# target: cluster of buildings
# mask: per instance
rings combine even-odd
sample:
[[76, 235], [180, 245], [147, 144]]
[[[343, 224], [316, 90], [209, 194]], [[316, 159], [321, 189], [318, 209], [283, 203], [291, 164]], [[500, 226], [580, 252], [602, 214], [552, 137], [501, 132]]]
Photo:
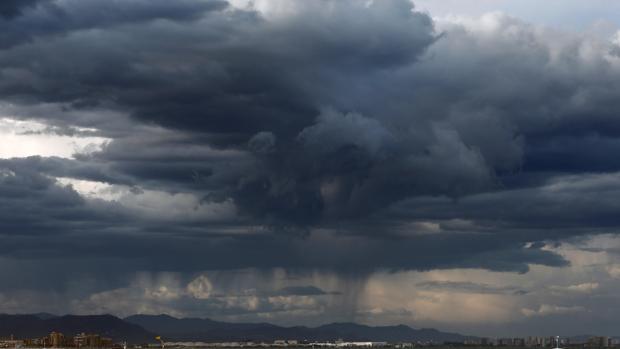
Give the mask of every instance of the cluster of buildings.
[[199, 348], [203, 347], [208, 348], [253, 348], [294, 347], [306, 347], [321, 348], [325, 347], [342, 348], [346, 348], [359, 347], [363, 348], [376, 347], [382, 347], [393, 346], [386, 342], [354, 341], [347, 341], [339, 340], [331, 342], [315, 342], [292, 340], [276, 340], [272, 342], [256, 342], [252, 341], [240, 342], [166, 342], [164, 347], [169, 348], [173, 347], [180, 348]]
[[91, 334], [81, 333], [74, 336], [67, 336], [59, 332], [53, 332], [46, 336], [41, 338], [23, 339], [15, 339], [12, 335], [10, 338], [0, 339], [0, 348], [85, 348], [111, 348], [114, 346], [111, 338], [103, 337], [97, 334]]
[[[474, 338], [461, 342], [405, 342], [397, 343], [362, 341], [345, 341], [341, 340], [320, 342], [289, 340], [278, 340], [271, 342], [257, 342], [253, 341], [235, 342], [221, 342], [217, 343], [205, 342], [168, 342], [154, 343], [134, 346], [135, 349], [144, 348], [160, 348], [164, 349], [179, 348], [269, 348], [277, 347], [305, 348], [378, 348], [411, 349], [415, 347], [468, 347], [475, 348], [494, 347], [517, 348], [554, 348], [558, 345], [562, 348], [587, 349], [620, 347], [620, 340], [609, 337], [593, 337], [571, 340], [562, 337], [557, 343], [557, 337], [529, 337], [525, 338]], [[81, 333], [74, 336], [67, 336], [58, 332], [52, 332], [46, 337], [30, 339], [0, 338], [0, 348], [85, 348], [93, 348], [126, 349], [118, 344], [114, 344], [111, 338], [106, 338], [96, 334]]]
[[564, 338], [560, 338], [558, 343], [556, 343], [556, 337], [538, 337], [516, 338], [497, 338], [493, 339], [487, 338], [477, 338], [468, 340], [462, 343], [444, 343], [449, 345], [464, 346], [489, 347], [489, 346], [506, 347], [554, 347], [557, 345], [564, 348], [568, 347], [591, 348], [607, 348], [619, 346], [620, 342], [616, 339], [609, 337], [603, 337], [597, 336], [595, 337], [591, 337], [580, 340]]
[[[268, 348], [279, 347], [302, 348], [379, 348], [410, 349], [416, 347], [455, 347], [486, 348], [493, 347], [516, 348], [555, 348], [558, 344], [560, 348], [587, 349], [620, 347], [620, 341], [610, 337], [592, 337], [579, 340], [574, 337], [572, 341], [567, 338], [561, 338], [557, 344], [555, 337], [528, 337], [526, 338], [474, 338], [461, 342], [446, 342], [440, 343], [431, 341], [425, 342], [404, 342], [396, 343], [361, 341], [343, 341], [343, 340], [320, 342], [289, 340], [278, 340], [271, 342], [257, 342], [253, 341], [233, 342], [165, 342], [165, 349], [174, 348]], [[158, 345], [153, 344], [149, 347], [157, 347]]]

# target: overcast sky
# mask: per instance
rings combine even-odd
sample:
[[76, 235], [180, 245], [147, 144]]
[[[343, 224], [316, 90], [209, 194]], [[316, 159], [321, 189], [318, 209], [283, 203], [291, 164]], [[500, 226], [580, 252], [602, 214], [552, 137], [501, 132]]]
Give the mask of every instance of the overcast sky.
[[107, 313], [124, 316], [136, 313], [208, 317], [222, 320], [314, 325], [335, 321], [354, 321], [370, 324], [403, 324], [489, 336], [598, 334], [617, 335], [620, 278], [620, 114], [620, 4], [616, 1], [584, 1], [474, 0], [420, 0], [415, 6], [407, 0], [175, 0], [3, 0], [0, 4], [0, 275], [0, 312]]

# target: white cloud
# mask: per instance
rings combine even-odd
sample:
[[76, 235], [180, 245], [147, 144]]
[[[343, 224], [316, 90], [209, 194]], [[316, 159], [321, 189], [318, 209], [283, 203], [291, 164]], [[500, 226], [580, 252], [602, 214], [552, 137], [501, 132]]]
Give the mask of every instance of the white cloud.
[[522, 308], [521, 313], [527, 317], [540, 316], [558, 315], [582, 312], [586, 310], [583, 306], [561, 306], [553, 305], [543, 304], [537, 309]]
[[547, 0], [544, 7], [539, 6], [540, 2], [536, 0], [480, 0], [472, 1], [450, 0], [413, 0], [418, 10], [429, 12], [435, 19], [452, 15], [471, 16], [476, 17], [486, 13], [499, 11], [536, 23], [571, 30], [581, 30], [601, 21], [606, 21], [612, 23], [617, 23], [620, 6], [617, 2], [606, 0], [593, 0], [589, 1], [573, 0]]
[[87, 136], [89, 137], [61, 135], [47, 132], [47, 125], [34, 121], [23, 121], [5, 117], [0, 117], [0, 138], [3, 140], [0, 143], [0, 158], [28, 157], [29, 156], [55, 156], [65, 158], [73, 158], [74, 154], [79, 154], [90, 153], [101, 149], [103, 145], [110, 141], [110, 139], [99, 137]]
[[256, 311], [260, 305], [260, 301], [259, 297], [255, 296], [230, 296], [223, 299], [225, 303], [227, 308], [239, 308], [248, 311]]
[[312, 296], [273, 296], [267, 298], [268, 302], [277, 309], [282, 310], [288, 310], [305, 309], [319, 311], [321, 310], [321, 306], [319, 301], [316, 297]]
[[197, 299], [208, 299], [211, 295], [213, 288], [212, 283], [206, 275], [202, 275], [191, 281], [187, 286], [187, 292], [192, 296]]
[[70, 186], [86, 199], [98, 199], [115, 202], [125, 207], [140, 216], [155, 220], [213, 221], [221, 221], [231, 219], [236, 216], [236, 208], [232, 200], [221, 202], [203, 202], [196, 194], [179, 192], [173, 193], [155, 190], [149, 190], [121, 185], [113, 185], [106, 183], [61, 177], [56, 179], [63, 185]]
[[182, 292], [178, 288], [166, 286], [167, 285], [162, 285], [154, 288], [145, 288], [144, 293], [145, 298], [149, 299], [162, 300], [171, 300], [180, 298], [182, 296]]
[[175, 308], [174, 302], [185, 296], [186, 292], [177, 276], [168, 273], [164, 273], [156, 276], [145, 274], [140, 275], [133, 281], [128, 286], [94, 293], [83, 299], [77, 299], [72, 302], [72, 311], [79, 314], [107, 313], [123, 316], [135, 314], [159, 314], [164, 313], [176, 316], [184, 315]]
[[563, 286], [559, 286], [555, 285], [550, 287], [554, 291], [566, 292], [577, 293], [591, 293], [595, 291], [599, 288], [600, 284], [597, 282], [590, 282], [588, 283], [584, 283], [573, 285]]
[[608, 266], [607, 265], [606, 269], [609, 274], [612, 278], [615, 278], [620, 279], [620, 265], [618, 264], [613, 264]]

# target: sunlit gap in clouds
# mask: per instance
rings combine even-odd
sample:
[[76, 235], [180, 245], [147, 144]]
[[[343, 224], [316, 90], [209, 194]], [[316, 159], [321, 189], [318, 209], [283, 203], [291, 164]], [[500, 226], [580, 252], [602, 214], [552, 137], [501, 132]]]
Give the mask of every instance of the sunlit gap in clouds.
[[95, 136], [85, 136], [79, 135], [80, 132], [94, 132], [94, 129], [82, 128], [77, 127], [72, 130], [78, 134], [74, 135], [62, 134], [54, 131], [54, 129], [43, 123], [35, 121], [14, 119], [10, 117], [0, 117], [0, 138], [3, 140], [0, 143], [0, 158], [4, 159], [34, 156], [49, 157], [74, 158], [74, 154], [87, 154], [100, 150], [111, 139]]
[[193, 222], [213, 222], [230, 220], [236, 216], [236, 209], [231, 199], [223, 202], [202, 202], [202, 198], [192, 193], [173, 193], [165, 191], [144, 189], [123, 185], [113, 185], [108, 183], [62, 177], [55, 178], [60, 185], [68, 186], [87, 199], [92, 200], [96, 199], [114, 202], [129, 210], [140, 217], [153, 220]]

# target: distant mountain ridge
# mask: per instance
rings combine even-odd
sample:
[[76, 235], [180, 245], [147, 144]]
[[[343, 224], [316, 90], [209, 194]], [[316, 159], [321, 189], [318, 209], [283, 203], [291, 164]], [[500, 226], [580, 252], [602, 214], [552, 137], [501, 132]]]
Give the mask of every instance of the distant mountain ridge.
[[286, 327], [265, 323], [233, 323], [221, 322], [209, 319], [191, 318], [184, 318], [180, 319], [167, 315], [133, 315], [124, 319], [127, 321], [139, 325], [151, 332], [156, 333], [174, 341], [239, 341], [243, 340], [270, 341], [281, 339], [306, 340], [313, 341], [326, 341], [340, 339], [347, 341], [386, 341], [390, 342], [411, 341], [458, 342], [472, 337], [454, 333], [442, 332], [435, 329], [415, 329], [405, 325], [389, 326], [369, 326], [352, 323], [335, 323], [314, 327], [298, 326]]
[[8, 337], [13, 335], [17, 338], [38, 338], [46, 336], [53, 331], [60, 332], [64, 334], [72, 336], [82, 332], [99, 334], [105, 337], [109, 337], [116, 341], [127, 341], [131, 343], [140, 343], [153, 341], [154, 335], [138, 325], [123, 320], [117, 317], [110, 315], [89, 315], [85, 316], [73, 315], [57, 316], [45, 313], [22, 315], [16, 315], [0, 314], [0, 337]]
[[54, 331], [70, 336], [83, 332], [100, 334], [117, 342], [126, 341], [130, 343], [153, 343], [156, 335], [161, 335], [167, 341], [202, 341], [206, 342], [227, 341], [272, 341], [280, 339], [292, 340], [329, 341], [340, 339], [347, 341], [376, 341], [399, 342], [424, 341], [443, 342], [460, 342], [470, 337], [455, 333], [442, 332], [435, 329], [415, 329], [405, 325], [389, 326], [369, 326], [353, 323], [332, 323], [316, 327], [296, 326], [287, 327], [266, 323], [231, 323], [199, 318], [177, 318], [167, 315], [134, 315], [123, 319], [110, 315], [67, 315], [61, 316], [45, 313], [17, 315], [0, 314], [0, 337], [8, 337], [13, 335], [17, 338], [41, 338]]

